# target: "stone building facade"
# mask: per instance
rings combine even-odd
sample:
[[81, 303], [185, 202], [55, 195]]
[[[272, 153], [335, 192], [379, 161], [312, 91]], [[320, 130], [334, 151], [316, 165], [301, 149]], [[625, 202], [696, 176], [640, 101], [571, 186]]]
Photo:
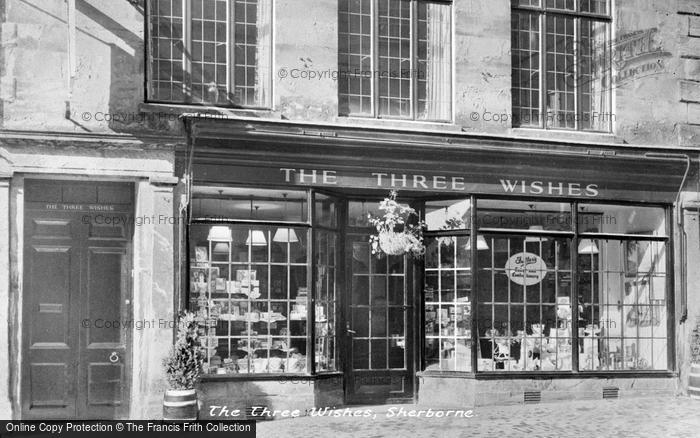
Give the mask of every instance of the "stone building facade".
[[[700, 8], [695, 1], [405, 0], [202, 0], [7, 0], [0, 4], [0, 315], [0, 411], [13, 418], [159, 418], [165, 382], [160, 363], [173, 339], [172, 319], [184, 307], [207, 319], [207, 372], [199, 388], [208, 416], [212, 406], [322, 407], [364, 402], [415, 402], [436, 405], [522, 402], [526, 396], [556, 399], [685, 392], [690, 360], [690, 336], [700, 315], [695, 262], [699, 258]], [[428, 221], [424, 259], [372, 257], [364, 218], [392, 188]], [[543, 264], [536, 282], [513, 280], [506, 262], [521, 253]], [[582, 217], [609, 218], [616, 223], [587, 227]]]

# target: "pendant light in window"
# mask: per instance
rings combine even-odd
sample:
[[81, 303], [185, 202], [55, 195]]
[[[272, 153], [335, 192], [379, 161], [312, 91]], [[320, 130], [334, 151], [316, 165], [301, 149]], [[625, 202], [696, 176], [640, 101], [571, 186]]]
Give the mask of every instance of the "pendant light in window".
[[[536, 243], [543, 242], [549, 240], [545, 237], [535, 236], [528, 235], [525, 239], [525, 243]], [[530, 232], [543, 232], [545, 228], [541, 225], [532, 225], [528, 228]]]
[[[272, 240], [275, 242], [286, 243], [296, 243], [299, 241], [298, 237], [295, 232], [293, 228], [278, 228], [275, 233]], [[285, 193], [283, 194], [284, 200], [284, 220], [288, 219], [287, 218], [287, 194]]]
[[[486, 240], [482, 235], [478, 235], [477, 238], [477, 250], [481, 251], [482, 250], [486, 250], [490, 249], [488, 244]], [[470, 237], [465, 248], [467, 250], [471, 250], [471, 244], [472, 240], [471, 237]]]
[[[249, 236], [246, 240], [246, 245], [251, 246], [266, 246], [267, 244], [264, 231], [260, 230], [252, 230]], [[253, 209], [254, 207], [257, 214], [258, 206], [253, 206], [253, 200], [251, 197], [251, 218], [255, 218], [256, 215], [253, 215]]]
[[591, 239], [584, 238], [579, 241], [578, 250], [578, 254], [583, 255], [594, 255], [599, 253], [599, 250], [595, 242]]
[[[583, 255], [592, 255], [599, 254], [599, 250], [595, 241], [589, 238], [581, 238], [579, 241], [578, 250], [578, 254]], [[598, 232], [598, 228], [592, 228], [584, 231], [594, 233]]]
[[[212, 242], [216, 242], [211, 252], [222, 254], [227, 254], [229, 251], [229, 246], [232, 241], [232, 236], [231, 229], [227, 226], [212, 226], [209, 231], [207, 239]], [[219, 190], [219, 194], [220, 196], [219, 200], [220, 208], [220, 212], [222, 206], [221, 195], [223, 194], [223, 190]]]

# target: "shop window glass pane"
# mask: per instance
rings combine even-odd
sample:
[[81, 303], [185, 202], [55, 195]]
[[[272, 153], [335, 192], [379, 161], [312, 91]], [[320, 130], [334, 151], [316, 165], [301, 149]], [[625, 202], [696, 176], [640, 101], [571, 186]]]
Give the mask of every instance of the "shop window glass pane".
[[338, 248], [337, 242], [339, 238], [338, 234], [328, 231], [317, 230], [315, 233], [316, 257], [315, 302], [315, 353], [314, 358], [317, 372], [338, 370], [338, 352], [336, 346], [336, 314], [338, 306], [335, 285], [337, 281], [335, 261], [337, 257], [336, 252]]
[[[572, 227], [570, 204], [566, 203], [489, 200], [478, 200], [477, 223], [478, 227], [482, 229], [494, 228], [499, 229], [516, 229], [527, 230], [535, 233], [539, 231], [570, 231]], [[550, 188], [545, 184], [532, 183], [524, 187], [525, 190], [532, 190], [532, 184], [535, 184], [536, 190], [550, 190], [565, 197], [569, 190], [582, 190], [579, 184], [572, 188], [566, 184], [553, 184]], [[521, 192], [523, 181], [514, 180], [502, 181], [506, 189], [515, 192]]]
[[485, 239], [489, 244], [489, 249], [478, 252], [480, 310], [478, 323], [480, 342], [478, 356], [479, 370], [512, 371], [568, 371], [572, 369], [572, 306], [570, 301], [571, 287], [571, 238], [533, 236], [528, 234], [501, 236], [485, 234]]
[[235, 219], [246, 220], [284, 222], [307, 222], [307, 193], [302, 191], [283, 191], [256, 189], [209, 187], [199, 187], [193, 188], [192, 211], [192, 217], [201, 220], [231, 220]]
[[426, 364], [426, 369], [448, 371], [471, 371], [471, 268], [469, 263], [455, 263], [455, 245], [466, 246], [468, 237], [458, 236], [444, 237], [429, 237], [425, 243], [436, 250], [427, 252], [425, 258], [425, 319], [426, 335], [435, 340], [430, 345], [437, 350], [433, 352], [433, 359]]
[[[205, 372], [210, 374], [269, 373], [306, 373], [307, 308], [308, 290], [306, 275], [309, 266], [304, 263], [294, 263], [278, 254], [273, 258], [273, 247], [269, 246], [277, 228], [263, 224], [210, 225], [194, 224], [190, 226], [190, 282], [189, 305], [201, 322], [206, 355]], [[307, 229], [296, 227], [295, 232], [306, 241]], [[256, 240], [255, 231], [266, 241]]]
[[332, 197], [331, 197], [316, 193], [315, 196], [315, 221], [314, 225], [330, 228], [337, 228], [338, 200]]
[[440, 370], [440, 342], [438, 338], [427, 338], [425, 345], [425, 351], [426, 371]]
[[623, 234], [632, 234], [658, 236], [667, 236], [665, 209], [658, 207], [626, 206], [594, 204], [580, 204], [578, 208], [579, 212], [579, 232], [593, 232]]
[[434, 201], [426, 202], [425, 211], [426, 209], [425, 219], [427, 230], [431, 231], [436, 230], [453, 230], [468, 229], [470, 226], [471, 210], [470, 199], [464, 200], [456, 200]]
[[[378, 217], [383, 216], [385, 212], [379, 209], [379, 201], [350, 201], [348, 204], [348, 226], [352, 227], [363, 228], [372, 227], [368, 220], [368, 215], [370, 214], [374, 217]], [[407, 203], [400, 202], [401, 207], [410, 207]]]
[[[667, 366], [666, 360], [657, 360], [653, 353], [661, 348], [666, 348], [667, 326], [667, 277], [657, 265], [666, 261], [658, 254], [665, 253], [666, 243], [640, 240], [619, 240], [591, 239], [597, 250], [579, 260], [586, 265], [579, 269], [579, 289], [582, 293], [578, 301], [584, 311], [579, 322], [579, 333], [581, 337], [580, 353], [586, 370], [665, 370]], [[663, 347], [655, 347], [651, 339], [657, 339]]]

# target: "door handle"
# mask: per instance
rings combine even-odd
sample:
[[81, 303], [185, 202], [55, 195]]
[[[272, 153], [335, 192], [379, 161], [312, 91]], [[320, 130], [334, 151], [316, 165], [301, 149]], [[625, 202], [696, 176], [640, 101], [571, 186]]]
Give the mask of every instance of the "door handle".
[[352, 335], [356, 334], [357, 332], [355, 330], [347, 329], [347, 333], [351, 334]]
[[111, 363], [115, 363], [119, 362], [119, 356], [117, 352], [115, 351], [114, 351], [110, 354], [109, 359], [109, 360]]

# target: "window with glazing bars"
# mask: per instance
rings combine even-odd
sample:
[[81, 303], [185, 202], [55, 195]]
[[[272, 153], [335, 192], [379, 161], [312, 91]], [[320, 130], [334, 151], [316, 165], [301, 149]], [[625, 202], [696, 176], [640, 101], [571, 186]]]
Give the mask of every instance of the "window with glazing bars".
[[452, 106], [451, 51], [451, 1], [393, 0], [340, 0], [339, 5], [339, 110], [340, 116], [363, 116], [438, 121], [447, 121], [451, 119]]
[[512, 97], [514, 126], [554, 129], [597, 131], [609, 132], [615, 117], [610, 108], [610, 76], [611, 70], [610, 9], [609, 0], [512, 0]]
[[148, 100], [155, 102], [206, 104], [225, 106], [267, 107], [270, 105], [271, 32], [272, 0], [150, 0], [148, 4], [149, 24], [149, 47]]

